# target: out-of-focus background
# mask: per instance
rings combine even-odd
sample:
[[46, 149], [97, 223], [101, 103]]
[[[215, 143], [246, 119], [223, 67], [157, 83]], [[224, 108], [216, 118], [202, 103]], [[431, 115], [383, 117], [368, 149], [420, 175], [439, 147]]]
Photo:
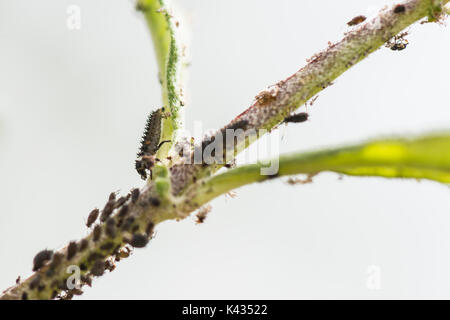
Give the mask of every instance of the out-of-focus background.
[[[339, 178], [334, 174], [321, 174], [312, 184], [292, 187], [281, 180], [239, 188], [236, 198], [222, 197], [212, 201], [213, 209], [204, 224], [196, 225], [192, 219], [158, 225], [156, 237], [146, 249], [137, 250], [129, 260], [119, 263], [116, 270], [96, 281], [81, 299], [268, 298], [450, 298], [450, 188], [432, 182], [370, 178]], [[84, 222], [91, 209], [103, 205], [111, 191], [120, 190], [124, 193], [143, 183], [132, 167], [147, 113], [161, 104], [152, 44], [143, 19], [134, 9], [133, 1], [83, 0], [1, 0], [0, 5], [0, 255], [1, 259], [0, 290], [12, 285], [18, 275], [30, 275], [33, 255], [43, 248], [58, 248], [87, 234]], [[327, 46], [327, 42], [338, 40], [347, 29], [346, 22], [356, 15], [373, 13], [385, 4], [393, 4], [390, 0], [305, 1], [283, 0], [192, 0], [176, 2], [186, 15], [182, 27], [191, 28], [191, 51], [192, 55], [186, 112], [187, 128], [192, 128], [195, 121], [201, 121], [205, 129], [221, 127], [246, 108], [261, 89], [288, 76], [305, 64], [305, 59]], [[347, 72], [320, 95], [314, 106], [308, 108], [312, 119], [306, 124], [280, 127], [281, 152], [312, 149], [393, 134], [412, 134], [450, 127], [448, 86], [449, 78], [450, 27], [427, 24], [413, 26], [408, 37], [410, 44], [405, 51], [396, 52], [383, 48]], [[80, 8], [81, 28], [73, 30], [67, 27], [68, 9], [72, 4]]]

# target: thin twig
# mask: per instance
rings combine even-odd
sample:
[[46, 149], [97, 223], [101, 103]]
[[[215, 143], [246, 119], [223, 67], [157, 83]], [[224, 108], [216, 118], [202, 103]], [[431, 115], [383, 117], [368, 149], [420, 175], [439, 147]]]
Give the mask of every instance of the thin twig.
[[[343, 39], [337, 43], [331, 44], [323, 51], [315, 54], [307, 65], [286, 79], [271, 86], [257, 95], [253, 104], [246, 110], [231, 121], [225, 128], [230, 127], [239, 122], [246, 122], [246, 131], [255, 130], [259, 133], [269, 132], [287, 117], [292, 112], [304, 104], [316, 94], [331, 85], [336, 78], [369, 55], [377, 50], [393, 37], [413, 23], [430, 15], [429, 20], [434, 20], [441, 15], [443, 5], [449, 2], [449, 0], [440, 1], [432, 0], [408, 0], [394, 5], [385, 7], [374, 17], [356, 26], [345, 34]], [[215, 164], [207, 166], [194, 164], [187, 166], [182, 164], [171, 168], [173, 189], [177, 192], [182, 192], [190, 182], [212, 174], [223, 166]], [[236, 154], [247, 148], [249, 144], [243, 137], [238, 143], [234, 150]], [[403, 6], [403, 10], [398, 10], [399, 6]]]
[[[221, 165], [185, 165], [182, 158], [173, 157], [179, 163], [169, 168], [163, 163], [156, 166], [153, 171], [154, 178], [139, 190], [135, 189], [128, 198], [119, 205], [114, 201], [105, 206], [104, 221], [100, 222], [88, 236], [55, 252], [51, 261], [46, 263], [29, 277], [8, 289], [1, 295], [0, 299], [48, 299], [56, 297], [69, 298], [74, 294], [80, 294], [79, 290], [68, 290], [66, 281], [70, 275], [67, 271], [68, 266], [76, 266], [81, 270], [82, 284], [90, 285], [91, 278], [99, 276], [107, 269], [112, 270], [111, 259], [120, 259], [129, 254], [126, 246], [144, 247], [151, 238], [153, 227], [161, 221], [184, 218], [221, 192], [229, 191], [230, 186], [209, 194], [203, 183], [207, 183], [201, 177], [210, 177]], [[404, 28], [421, 19], [442, 9], [441, 5], [448, 3], [450, 0], [439, 1], [431, 0], [409, 0], [402, 3], [406, 10], [396, 14], [392, 6], [384, 9], [374, 18], [348, 32], [343, 39], [319, 54], [303, 68], [293, 75], [259, 94], [251, 107], [234, 119], [228, 127], [240, 122], [250, 129], [271, 129], [281, 122], [287, 115], [313, 96], [331, 84], [334, 79], [381, 46]], [[175, 39], [164, 32], [165, 25], [173, 23], [170, 14], [159, 10], [164, 4], [162, 0], [143, 0], [138, 3], [144, 6], [145, 14], [154, 38], [160, 69], [164, 71], [165, 57], [169, 57], [166, 73], [162, 73], [163, 87], [167, 92], [167, 103], [171, 113], [164, 125], [164, 133], [161, 139], [173, 138], [176, 127], [177, 113], [181, 105], [180, 90], [176, 85], [180, 69], [175, 68], [170, 72], [171, 64], [176, 65], [181, 62], [175, 59], [170, 62], [171, 55], [175, 53], [175, 45], [168, 46], [169, 37], [171, 45]], [[221, 185], [217, 182], [225, 176], [218, 176], [215, 185]], [[238, 151], [242, 150], [247, 144], [241, 144]], [[165, 148], [160, 154], [167, 154]]]

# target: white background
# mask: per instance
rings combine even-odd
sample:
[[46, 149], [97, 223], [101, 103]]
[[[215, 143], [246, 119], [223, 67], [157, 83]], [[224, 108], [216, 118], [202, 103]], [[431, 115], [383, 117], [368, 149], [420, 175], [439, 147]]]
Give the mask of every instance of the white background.
[[[437, 183], [373, 178], [339, 178], [334, 174], [322, 174], [310, 185], [291, 187], [282, 180], [248, 186], [238, 190], [235, 199], [223, 197], [213, 200], [213, 210], [203, 225], [196, 225], [192, 219], [158, 225], [156, 239], [147, 248], [136, 251], [131, 258], [118, 264], [117, 270], [95, 281], [92, 289], [87, 289], [83, 299], [265, 298], [450, 298], [450, 189]], [[33, 255], [43, 248], [58, 248], [87, 234], [84, 222], [92, 207], [102, 206], [111, 190], [124, 192], [143, 183], [133, 169], [134, 159], [147, 114], [161, 104], [152, 44], [143, 19], [134, 9], [132, 1], [84, 0], [58, 1], [0, 0], [0, 289], [11, 286], [18, 275], [30, 275]], [[202, 121], [205, 128], [221, 127], [246, 108], [261, 89], [290, 75], [305, 64], [305, 59], [340, 38], [347, 28], [345, 23], [355, 15], [366, 14], [390, 0], [348, 1], [189, 0], [177, 2], [184, 11], [190, 29], [192, 58], [186, 120], [189, 129], [195, 121]], [[314, 106], [309, 108], [311, 119], [308, 123], [280, 128], [282, 152], [313, 149], [391, 134], [415, 134], [430, 130], [449, 128], [449, 76], [450, 28], [431, 24], [412, 26], [408, 48], [400, 53], [383, 48], [341, 76], [334, 85], [321, 93]], [[81, 30], [68, 30], [66, 9], [72, 3], [81, 7]], [[381, 271], [379, 291], [368, 285], [370, 265]]]

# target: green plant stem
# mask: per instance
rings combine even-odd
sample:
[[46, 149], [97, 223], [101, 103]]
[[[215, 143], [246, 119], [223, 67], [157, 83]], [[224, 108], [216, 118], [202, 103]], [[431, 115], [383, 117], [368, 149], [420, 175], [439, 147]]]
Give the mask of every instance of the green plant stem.
[[161, 136], [160, 141], [171, 141], [164, 144], [158, 151], [156, 156], [160, 159], [165, 159], [176, 138], [176, 131], [181, 127], [180, 113], [180, 109], [184, 103], [182, 95], [183, 86], [182, 81], [183, 78], [181, 73], [185, 66], [182, 45], [177, 30], [179, 26], [179, 22], [175, 20], [173, 9], [169, 6], [169, 0], [138, 0], [137, 6], [143, 13], [152, 36], [157, 61], [159, 70], [159, 77], [162, 88], [162, 98], [165, 116], [162, 122]]

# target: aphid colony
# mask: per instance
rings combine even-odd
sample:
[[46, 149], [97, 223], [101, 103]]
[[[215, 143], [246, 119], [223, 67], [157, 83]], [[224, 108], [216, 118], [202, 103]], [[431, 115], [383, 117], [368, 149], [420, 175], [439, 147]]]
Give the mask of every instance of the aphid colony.
[[[74, 241], [70, 242], [63, 253], [50, 250], [43, 250], [34, 257], [32, 270], [37, 273], [29, 283], [28, 290], [41, 292], [49, 286], [52, 291], [51, 298], [70, 299], [75, 295], [79, 295], [83, 293], [80, 289], [68, 289], [66, 282], [68, 277], [51, 281], [52, 277], [61, 272], [61, 267], [64, 261], [74, 260], [77, 255], [85, 251], [89, 246], [89, 242], [99, 243], [95, 245], [96, 250], [78, 260], [80, 270], [82, 271], [81, 280], [82, 285], [91, 285], [92, 277], [102, 276], [107, 269], [111, 272], [115, 269], [115, 262], [127, 257], [131, 254], [131, 247], [142, 248], [146, 246], [151, 238], [154, 230], [153, 222], [148, 222], [143, 233], [139, 232], [140, 227], [133, 216], [128, 216], [130, 207], [138, 202], [140, 195], [139, 189], [133, 189], [129, 194], [116, 200], [116, 192], [111, 193], [103, 210], [95, 209], [91, 211], [87, 219], [86, 225], [91, 228], [99, 218], [101, 224], [96, 224], [93, 229], [91, 238], [87, 237], [78, 242]], [[148, 201], [153, 206], [160, 206], [160, 199], [151, 196]], [[131, 237], [123, 237], [124, 242], [117, 238], [118, 232], [131, 232]], [[21, 299], [29, 299], [30, 291], [24, 291]]]
[[[90, 229], [99, 219], [101, 223], [94, 226], [91, 239], [87, 238], [83, 239], [79, 242], [71, 241], [65, 250], [65, 254], [48, 250], [41, 251], [33, 259], [33, 271], [39, 273], [29, 282], [29, 290], [44, 291], [47, 281], [41, 281], [44, 276], [51, 278], [56, 274], [64, 259], [71, 260], [89, 247], [89, 242], [98, 243], [97, 250], [90, 253], [86, 258], [79, 261], [79, 267], [82, 272], [81, 281], [83, 285], [91, 285], [93, 276], [100, 276], [104, 274], [105, 270], [114, 271], [116, 262], [131, 255], [130, 247], [142, 248], [147, 245], [152, 236], [154, 228], [153, 222], [148, 222], [144, 233], [139, 232], [140, 227], [133, 216], [128, 216], [131, 207], [139, 202], [140, 194], [139, 189], [133, 189], [130, 193], [116, 200], [116, 193], [112, 191], [102, 211], [95, 207], [89, 214], [85, 225]], [[150, 113], [147, 123], [136, 162], [136, 169], [143, 179], [147, 179], [147, 172], [151, 172], [156, 160], [155, 156], [161, 145], [169, 141], [159, 142], [161, 132], [162, 108]], [[80, 289], [68, 289], [66, 283], [67, 279], [51, 281], [52, 298], [70, 299], [75, 295], [83, 294]], [[224, 154], [230, 146], [226, 145], [226, 136], [227, 130], [246, 130], [249, 124], [248, 120], [237, 120], [219, 131], [224, 143]], [[284, 118], [284, 123], [300, 123], [308, 120], [308, 113], [297, 113]], [[211, 207], [206, 207], [197, 214], [197, 223], [202, 223]], [[131, 232], [131, 238], [123, 237], [125, 244], [116, 241], [117, 232]], [[148, 202], [154, 207], [160, 206], [160, 199], [153, 197], [149, 197]], [[209, 139], [204, 140], [200, 146], [202, 151], [217, 137], [213, 136]], [[30, 293], [25, 291], [22, 296], [23, 299], [28, 299]], [[45, 267], [44, 274], [40, 271]]]
[[[79, 242], [71, 241], [63, 253], [44, 249], [33, 258], [33, 271], [37, 273], [29, 283], [29, 290], [37, 290], [41, 293], [48, 285], [52, 291], [51, 298], [70, 299], [75, 295], [84, 293], [79, 289], [67, 289], [66, 279], [55, 279], [49, 285], [49, 280], [59, 272], [59, 268], [65, 259], [69, 261], [74, 259], [77, 255], [88, 249], [91, 240], [97, 249], [78, 261], [81, 272], [82, 270], [81, 281], [83, 285], [91, 285], [92, 277], [97, 277], [103, 275], [105, 270], [114, 271], [116, 262], [131, 255], [130, 247], [142, 248], [147, 245], [152, 236], [154, 228], [153, 222], [148, 222], [144, 232], [139, 232], [140, 227], [134, 216], [128, 216], [130, 207], [138, 203], [140, 196], [140, 189], [133, 189], [130, 193], [116, 200], [116, 193], [112, 191], [102, 211], [95, 207], [89, 214], [85, 225], [90, 229], [99, 219], [101, 223], [94, 226], [91, 237], [84, 238]], [[143, 179], [147, 179], [147, 171], [151, 172], [156, 160], [155, 156], [161, 145], [169, 141], [159, 142], [161, 132], [162, 108], [150, 113], [147, 123], [136, 162], [136, 169]], [[219, 131], [224, 143], [224, 155], [230, 146], [226, 146], [226, 136], [227, 130], [246, 130], [249, 124], [248, 120], [237, 120]], [[291, 115], [285, 118], [284, 122], [300, 123], [308, 120], [308, 113], [301, 113]], [[197, 214], [197, 223], [202, 223], [211, 207], [206, 207]], [[147, 200], [150, 205], [157, 207], [161, 204], [160, 199], [150, 196]], [[203, 141], [200, 147], [202, 151], [217, 137], [213, 136], [209, 139]], [[117, 239], [118, 232], [131, 233], [131, 237], [123, 236], [124, 243]], [[28, 299], [30, 292], [24, 291], [22, 295], [22, 299]], [[47, 281], [43, 281], [43, 277], [48, 277]], [[41, 270], [45, 267], [45, 272]]]
[[[65, 258], [67, 261], [74, 260], [77, 255], [87, 250], [91, 241], [95, 244], [96, 250], [77, 261], [82, 272], [81, 281], [83, 285], [91, 285], [92, 277], [97, 277], [103, 275], [105, 270], [114, 271], [116, 262], [131, 255], [131, 247], [142, 248], [146, 246], [151, 238], [154, 230], [153, 222], [148, 222], [144, 232], [139, 232], [140, 227], [134, 216], [129, 216], [130, 207], [138, 203], [140, 196], [140, 189], [134, 189], [125, 196], [116, 199], [116, 193], [112, 192], [102, 210], [95, 208], [89, 213], [86, 223], [87, 228], [94, 226], [91, 237], [87, 237], [79, 242], [71, 241], [63, 253], [44, 250], [38, 253], [33, 260], [33, 271], [38, 272], [29, 283], [29, 289], [43, 291], [48, 284], [52, 290], [52, 298], [70, 299], [75, 295], [83, 294], [80, 289], [67, 289], [66, 279], [56, 279], [51, 282], [42, 280], [44, 276], [50, 278], [56, 275]], [[163, 115], [163, 109], [158, 109], [149, 115], [136, 162], [136, 169], [142, 179], [147, 179], [148, 171], [151, 177], [152, 169], [156, 161], [159, 161], [155, 156], [160, 147], [168, 141], [160, 142], [161, 128], [161, 123]], [[200, 147], [202, 152], [218, 136], [222, 136], [224, 148], [223, 155], [231, 147], [226, 145], [226, 136], [227, 130], [248, 130], [249, 120], [238, 120], [220, 130], [217, 135], [203, 141]], [[300, 123], [308, 120], [308, 113], [297, 113], [284, 118], [284, 123]], [[202, 223], [211, 207], [204, 207], [197, 215], [197, 223]], [[159, 198], [149, 197], [146, 201], [154, 207], [160, 206], [161, 202]], [[123, 242], [117, 239], [118, 233], [122, 234], [131, 232], [131, 237], [123, 236]], [[30, 292], [24, 291], [22, 295], [22, 299], [28, 299]], [[100, 219], [100, 224], [94, 224]], [[41, 271], [45, 267], [45, 272]]]

